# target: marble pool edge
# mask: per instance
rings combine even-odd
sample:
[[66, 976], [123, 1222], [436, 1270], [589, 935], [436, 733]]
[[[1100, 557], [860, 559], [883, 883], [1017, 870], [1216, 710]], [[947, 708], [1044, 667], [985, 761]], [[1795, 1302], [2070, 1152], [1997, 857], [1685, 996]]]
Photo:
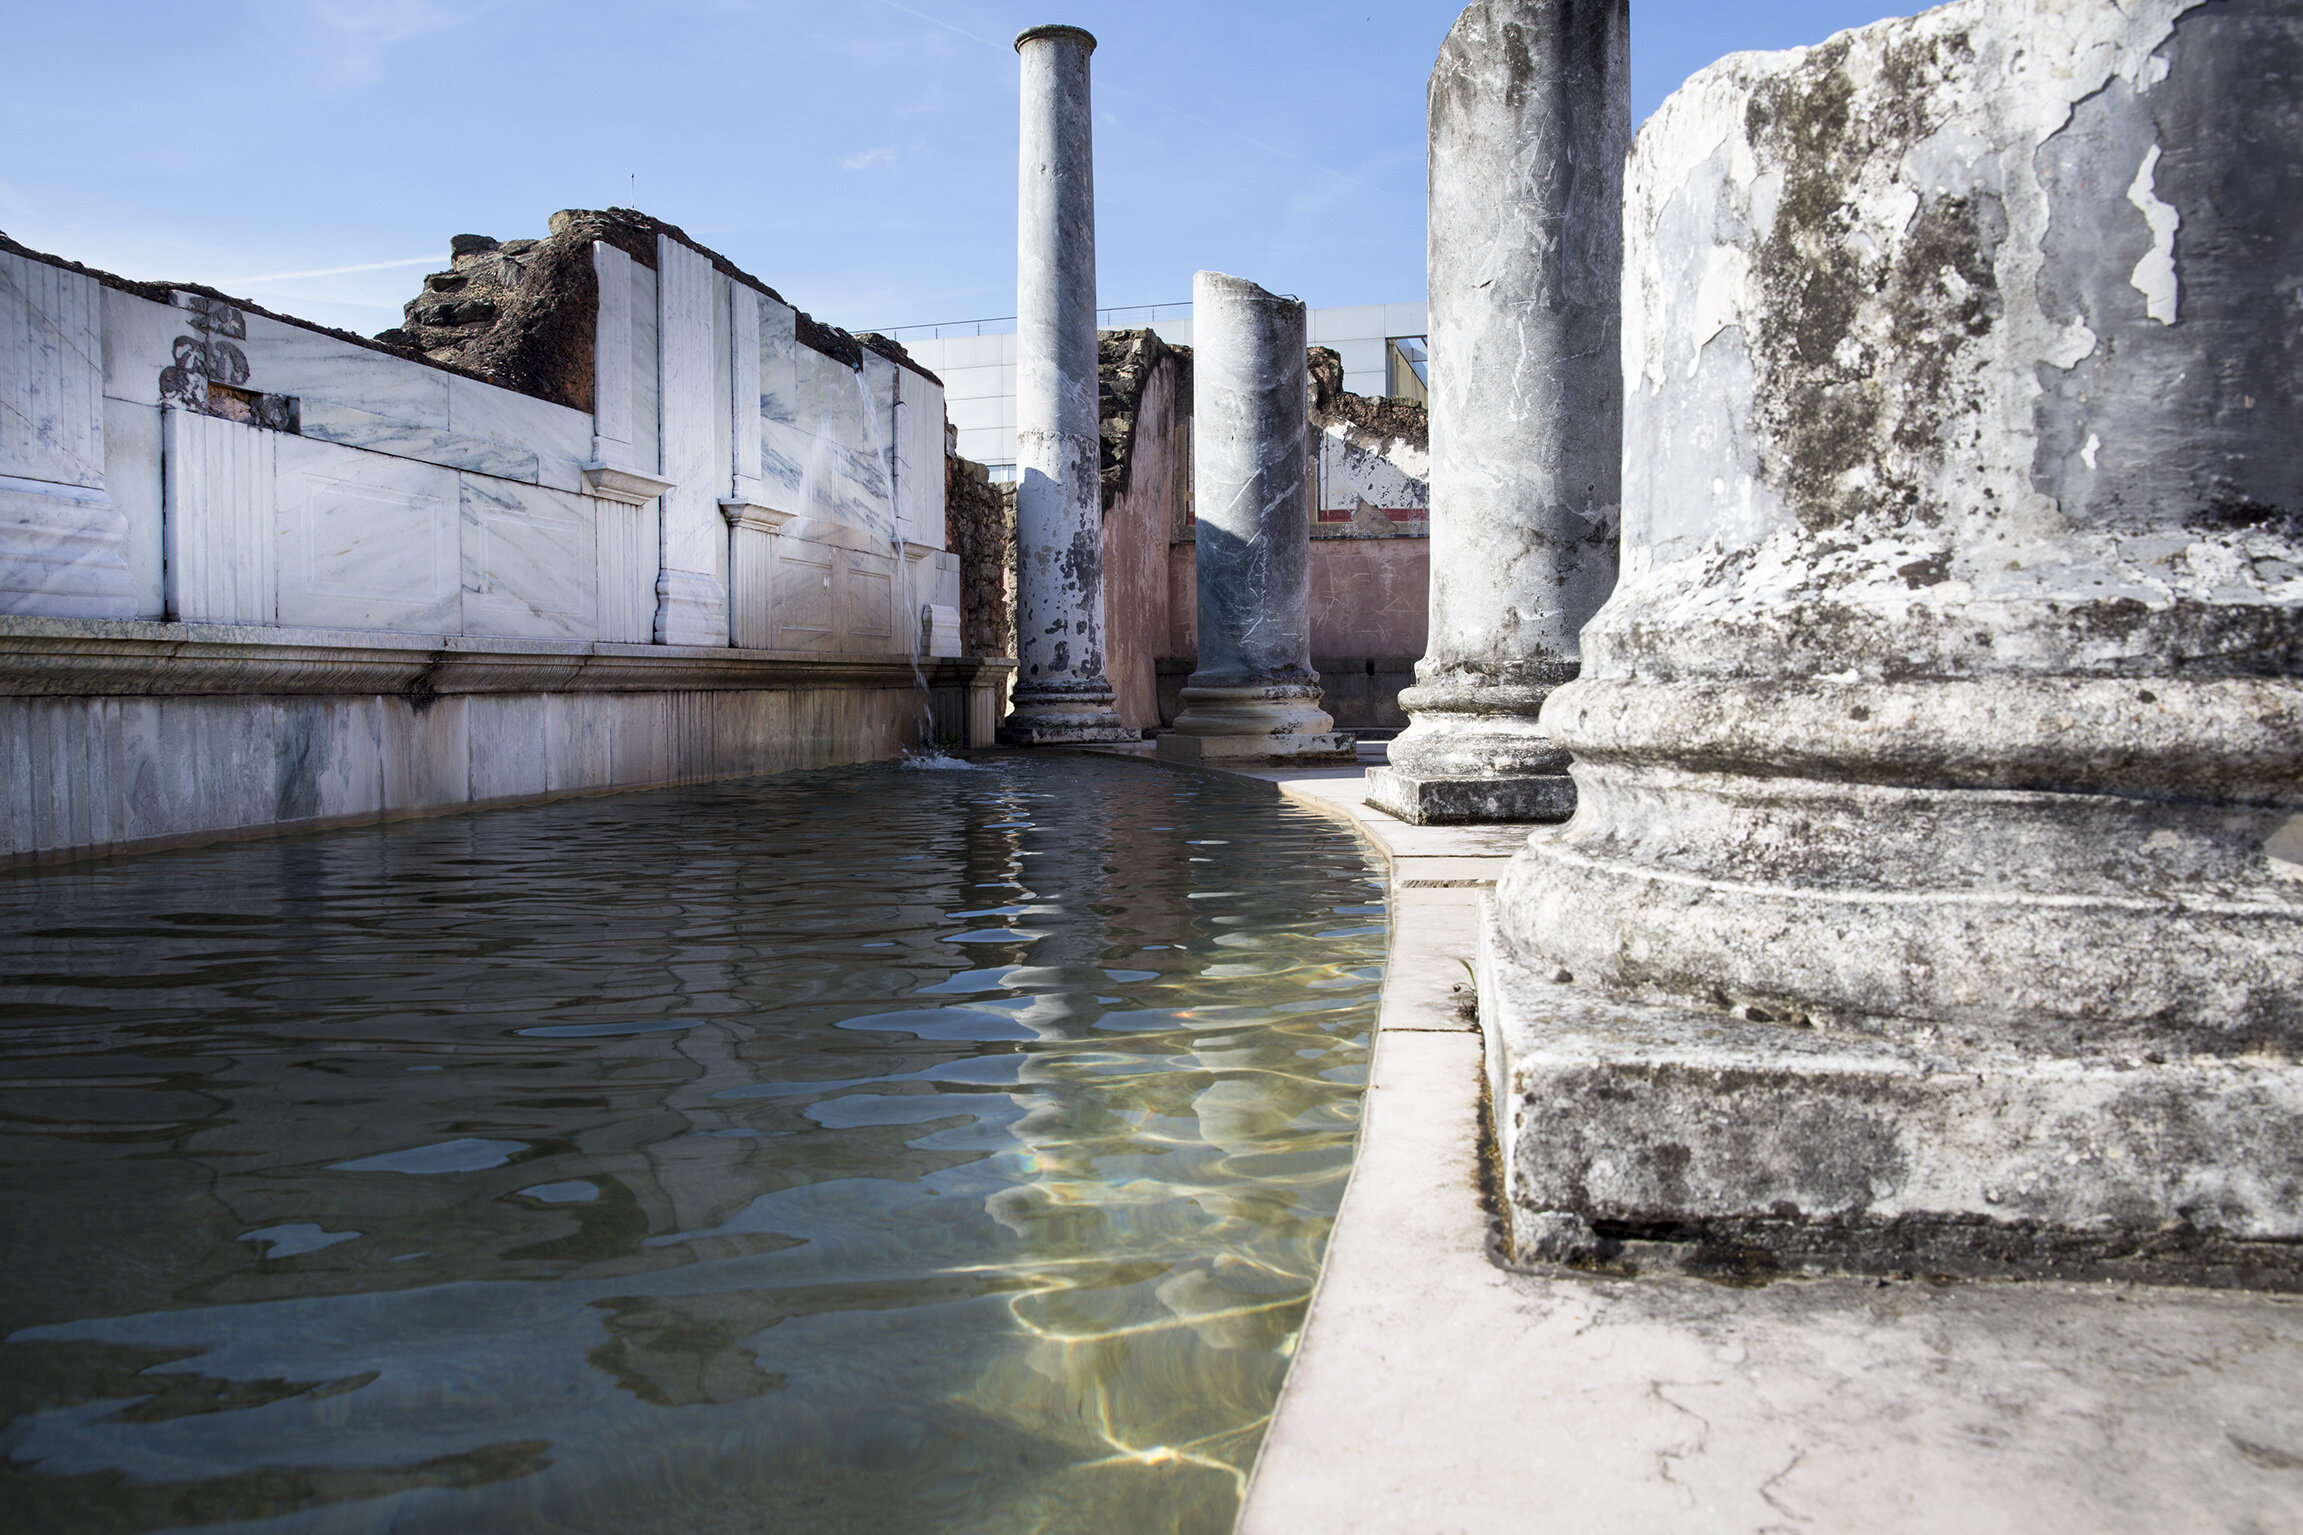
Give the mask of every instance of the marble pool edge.
[[1288, 800], [1346, 821], [1382, 856], [1389, 874], [1390, 945], [1355, 1161], [1286, 1383], [1252, 1473], [1237, 1528], [1241, 1535], [1322, 1532], [1604, 1531], [1649, 1521], [1674, 1530], [2125, 1530], [2303, 1528], [2303, 1410], [2289, 1384], [2303, 1375], [2303, 1302], [2294, 1297], [2110, 1283], [1936, 1283], [1862, 1278], [1788, 1279], [1748, 1288], [1674, 1276], [1624, 1278], [1505, 1265], [1484, 1195], [1483, 1123], [1487, 1049], [1472, 1000], [1480, 902], [1529, 831], [1525, 826], [1412, 826], [1366, 803], [1365, 764], [1324, 769], [1165, 768], [1261, 779]]

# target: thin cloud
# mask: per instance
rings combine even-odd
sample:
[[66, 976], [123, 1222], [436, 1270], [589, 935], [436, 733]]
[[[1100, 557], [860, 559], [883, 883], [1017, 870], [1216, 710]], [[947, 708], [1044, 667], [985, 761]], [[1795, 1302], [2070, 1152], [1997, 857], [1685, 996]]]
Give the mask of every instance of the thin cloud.
[[266, 283], [334, 276], [423, 265], [446, 265], [449, 257], [438, 254], [353, 264], [328, 268], [278, 272], [221, 279], [217, 286], [249, 286]]
[[[1258, 149], [1371, 191], [1383, 190], [1361, 178], [1335, 169], [1276, 145], [1239, 133], [1236, 129], [1178, 109], [1168, 102], [1111, 85], [1098, 83], [1094, 88], [1098, 94], [1108, 93], [1146, 104], [1180, 119], [1214, 131], [1233, 142]], [[931, 14], [895, 0], [879, 0], [882, 4], [964, 38], [1009, 52], [1013, 44], [989, 38], [967, 30]]]
[[861, 154], [841, 157], [838, 162], [842, 169], [853, 172], [861, 170], [878, 163], [892, 162], [896, 154], [895, 146], [881, 146]]

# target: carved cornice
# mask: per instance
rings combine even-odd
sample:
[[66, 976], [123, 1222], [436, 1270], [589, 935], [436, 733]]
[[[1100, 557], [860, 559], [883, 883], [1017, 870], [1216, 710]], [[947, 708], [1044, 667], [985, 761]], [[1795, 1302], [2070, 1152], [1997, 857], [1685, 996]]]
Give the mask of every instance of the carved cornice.
[[582, 466], [583, 481], [589, 494], [630, 505], [644, 505], [674, 487], [674, 482], [596, 461]]
[[[271, 627], [0, 617], [0, 696], [401, 695], [416, 698], [456, 694], [663, 691], [735, 691], [794, 688], [913, 689], [920, 681], [909, 656], [823, 654], [581, 641], [520, 640]], [[987, 686], [1016, 663], [1002, 658], [946, 658], [926, 670], [930, 687]]]

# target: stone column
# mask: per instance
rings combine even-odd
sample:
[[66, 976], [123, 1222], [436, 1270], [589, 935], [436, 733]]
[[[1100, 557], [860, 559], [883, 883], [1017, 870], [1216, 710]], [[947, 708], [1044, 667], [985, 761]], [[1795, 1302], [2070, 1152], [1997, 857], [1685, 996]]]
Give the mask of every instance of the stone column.
[[1002, 737], [1015, 745], [1134, 740], [1137, 733], [1121, 724], [1104, 670], [1100, 463], [1089, 57], [1096, 42], [1084, 29], [1041, 25], [1018, 35], [1022, 101], [1019, 220], [1017, 417], [1018, 675]]
[[1311, 503], [1306, 308], [1300, 301], [1276, 296], [1243, 279], [1204, 270], [1194, 280], [1194, 368], [1197, 660], [1174, 731], [1157, 738], [1162, 761], [1355, 760], [1355, 737], [1333, 730], [1309, 656], [1309, 528]]
[[[1617, 1014], [1641, 1089], [1580, 1127], [1610, 1158], [1611, 1208], [1579, 1208], [1598, 1184], [1558, 1163], [1578, 1219], [1801, 1221], [1940, 1223], [1963, 1247], [2081, 1256], [2144, 1231], [2178, 1259], [2296, 1269], [2303, 1209], [2303, 611], [2303, 101], [2241, 83], [2303, 77], [2303, 13], [2291, 5], [2085, 0], [2052, 13], [1966, 3], [1861, 29], [1802, 52], [1738, 55], [1699, 75], [1644, 127], [1627, 175], [1625, 581], [1584, 633], [1584, 675], [1550, 696], [1542, 724], [1575, 755], [1576, 819], [1532, 838], [1499, 885], [1500, 940], [1550, 991], [1504, 1069], [1540, 1074], [1576, 1050], [1540, 1023], [1591, 1008], [1590, 990], [1672, 1006]], [[1673, 1052], [1706, 1052], [1731, 1075], [1670, 1066]]]
[[1409, 821], [1560, 820], [1574, 808], [1566, 754], [1537, 721], [1547, 695], [1578, 672], [1578, 632], [1612, 590], [1617, 570], [1622, 398], [1620, 363], [1621, 164], [1629, 142], [1627, 0], [1481, 0], [1465, 9], [1443, 45], [1429, 85], [1429, 243], [1431, 495], [1429, 637], [1415, 686], [1400, 695], [1412, 721], [1370, 780], [1371, 802]]

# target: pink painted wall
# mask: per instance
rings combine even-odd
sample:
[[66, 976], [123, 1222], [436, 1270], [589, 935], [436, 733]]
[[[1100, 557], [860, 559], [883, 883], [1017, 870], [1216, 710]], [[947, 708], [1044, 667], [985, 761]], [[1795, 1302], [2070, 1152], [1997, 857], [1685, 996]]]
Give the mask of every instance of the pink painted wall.
[[1166, 653], [1171, 634], [1169, 547], [1173, 528], [1180, 523], [1185, 464], [1180, 434], [1190, 431], [1190, 416], [1178, 412], [1179, 363], [1164, 357], [1144, 381], [1127, 489], [1109, 504], [1103, 520], [1106, 674], [1116, 693], [1115, 706], [1123, 722], [1141, 729], [1161, 724], [1154, 662]]
[[[1399, 538], [1314, 538], [1311, 545], [1310, 574], [1311, 653], [1315, 657], [1420, 658], [1425, 651], [1428, 617], [1429, 543], [1424, 537]], [[1164, 657], [1195, 656], [1195, 545], [1183, 541], [1169, 547]]]
[[1311, 646], [1313, 657], [1420, 658], [1425, 651], [1428, 618], [1429, 540], [1421, 537], [1400, 538], [1314, 538], [1311, 545], [1310, 580]]

